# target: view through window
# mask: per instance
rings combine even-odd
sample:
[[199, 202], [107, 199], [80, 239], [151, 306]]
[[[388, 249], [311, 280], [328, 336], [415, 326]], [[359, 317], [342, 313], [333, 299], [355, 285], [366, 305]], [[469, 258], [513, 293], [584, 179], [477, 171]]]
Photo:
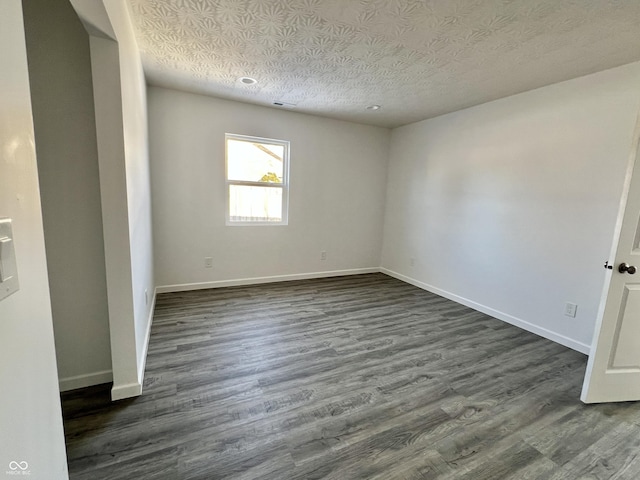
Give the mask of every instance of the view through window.
[[226, 134], [226, 158], [227, 208], [227, 225], [252, 224], [287, 225], [288, 197], [288, 180], [289, 142], [286, 141], [230, 134]]

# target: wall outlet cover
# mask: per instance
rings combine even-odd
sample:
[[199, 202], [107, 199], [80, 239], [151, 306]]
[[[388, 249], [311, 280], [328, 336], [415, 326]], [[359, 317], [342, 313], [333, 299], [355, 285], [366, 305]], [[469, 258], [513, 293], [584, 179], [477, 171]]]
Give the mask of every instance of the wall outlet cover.
[[577, 304], [576, 304], [568, 302], [565, 305], [565, 309], [564, 313], [566, 316], [573, 317], [575, 318], [577, 310]]

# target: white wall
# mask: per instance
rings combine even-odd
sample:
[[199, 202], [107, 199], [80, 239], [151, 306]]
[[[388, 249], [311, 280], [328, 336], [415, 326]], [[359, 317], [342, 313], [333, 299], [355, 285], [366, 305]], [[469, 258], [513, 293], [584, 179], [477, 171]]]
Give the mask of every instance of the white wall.
[[138, 372], [139, 381], [142, 382], [148, 337], [151, 324], [155, 283], [153, 267], [153, 246], [151, 218], [151, 203], [147, 119], [147, 98], [145, 78], [130, 16], [128, 3], [123, 0], [105, 0], [106, 9], [117, 37], [119, 50], [126, 175], [131, 262], [132, 288]]
[[[361, 125], [153, 87], [149, 91], [149, 106], [155, 265], [157, 284], [171, 289], [204, 287], [235, 280], [298, 275], [311, 275], [323, 272], [353, 273], [379, 266], [389, 134], [387, 129]], [[291, 141], [289, 226], [225, 226], [224, 133], [231, 133], [287, 140]], [[213, 257], [213, 268], [204, 268], [204, 257]], [[320, 261], [320, 251], [327, 251], [327, 261]]]
[[101, 204], [91, 66], [88, 35], [68, 0], [31, 0], [24, 3], [24, 11], [31, 92], [49, 278], [56, 345], [56, 352], [61, 391], [112, 381], [111, 359]]
[[[640, 103], [640, 63], [636, 63], [517, 95], [447, 115], [395, 129], [392, 133], [382, 267], [392, 274], [526, 328], [584, 352], [589, 349], [605, 274], [603, 263], [608, 259], [627, 161], [630, 155], [633, 127]], [[563, 316], [564, 302], [578, 303], [577, 318]]]
[[90, 40], [102, 206], [113, 379], [112, 396], [114, 400], [141, 394], [145, 361], [154, 302], [153, 243], [152, 238], [147, 126], [146, 87], [139, 54], [131, 22], [128, 2], [121, 0], [101, 0], [102, 9], [81, 0], [70, 0], [91, 35]]
[[95, 103], [97, 139], [104, 238], [110, 341], [111, 345], [113, 382], [112, 398], [140, 395], [141, 386], [138, 375], [131, 267], [131, 258], [123, 129], [119, 55], [117, 42], [91, 35], [90, 40]]
[[9, 470], [10, 461], [27, 462], [31, 479], [59, 480], [68, 478], [55, 358], [53, 332], [36, 162], [21, 0], [3, 0], [0, 5], [0, 60], [3, 70], [0, 80], [0, 216], [12, 217], [20, 290], [0, 302], [0, 382], [2, 389], [0, 396], [0, 475]]

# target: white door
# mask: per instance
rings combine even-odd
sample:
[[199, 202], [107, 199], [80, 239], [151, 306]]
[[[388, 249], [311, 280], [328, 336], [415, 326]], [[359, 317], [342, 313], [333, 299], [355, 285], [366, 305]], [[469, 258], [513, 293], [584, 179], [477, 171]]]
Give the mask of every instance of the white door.
[[616, 237], [609, 262], [613, 261], [607, 270], [607, 277], [600, 306], [581, 396], [582, 402], [591, 403], [640, 400], [640, 157], [639, 145], [640, 121], [636, 127], [634, 145], [627, 173], [616, 229]]

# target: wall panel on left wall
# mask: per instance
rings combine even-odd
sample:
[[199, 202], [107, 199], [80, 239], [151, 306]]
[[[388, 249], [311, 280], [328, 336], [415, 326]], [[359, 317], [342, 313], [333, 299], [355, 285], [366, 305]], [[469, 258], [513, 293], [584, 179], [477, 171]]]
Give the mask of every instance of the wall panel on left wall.
[[68, 0], [30, 0], [24, 3], [25, 28], [41, 198], [59, 377], [61, 391], [111, 381], [111, 358], [100, 187], [89, 36]]
[[11, 217], [17, 269], [20, 282], [20, 290], [0, 302], [0, 383], [2, 391], [0, 398], [0, 472], [13, 471], [28, 472], [28, 478], [35, 480], [64, 480], [68, 478], [61, 411], [58, 390], [52, 321], [38, 180], [22, 10], [21, 0], [1, 0], [0, 5], [0, 63], [3, 69], [0, 77], [0, 217]]

